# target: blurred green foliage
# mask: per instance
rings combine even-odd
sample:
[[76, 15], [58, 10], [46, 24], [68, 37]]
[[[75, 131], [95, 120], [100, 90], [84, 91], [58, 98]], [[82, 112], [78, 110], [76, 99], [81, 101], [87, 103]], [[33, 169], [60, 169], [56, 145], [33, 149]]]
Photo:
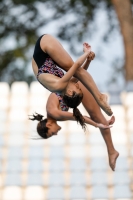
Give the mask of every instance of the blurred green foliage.
[[[76, 48], [73, 48], [75, 40], [81, 41], [84, 34], [88, 30], [89, 26], [94, 19], [97, 10], [102, 6], [108, 10], [108, 19], [110, 26], [110, 30], [107, 30], [107, 33], [115, 26], [113, 23], [112, 5], [110, 0], [0, 0], [0, 64], [0, 81], [6, 80], [10, 83], [17, 80], [24, 80], [30, 83], [34, 78], [28, 75], [27, 70], [26, 71], [29, 61], [31, 60], [34, 47], [34, 45], [39, 35], [38, 30], [52, 21], [57, 21], [57, 24], [62, 18], [62, 23], [58, 23], [58, 30], [56, 30], [57, 36], [65, 40], [69, 41], [70, 46], [72, 51], [76, 53]], [[71, 20], [67, 20], [68, 15], [69, 17], [73, 16]], [[104, 39], [107, 39], [107, 34], [106, 34]]]

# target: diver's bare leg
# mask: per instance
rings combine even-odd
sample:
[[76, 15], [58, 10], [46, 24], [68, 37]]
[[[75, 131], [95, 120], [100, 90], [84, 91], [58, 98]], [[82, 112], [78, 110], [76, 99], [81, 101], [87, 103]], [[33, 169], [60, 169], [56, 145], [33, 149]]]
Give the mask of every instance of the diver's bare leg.
[[114, 113], [111, 110], [111, 109], [107, 102], [107, 95], [103, 94], [100, 93], [92, 77], [85, 69], [81, 68], [79, 68], [76, 73], [75, 76], [79, 81], [80, 79], [80, 83], [81, 81], [82, 83], [88, 90], [89, 91], [90, 91], [93, 96], [98, 104], [103, 110], [107, 115], [111, 116]]
[[[113, 123], [114, 119], [112, 117], [112, 121], [110, 121], [108, 122], [103, 115], [100, 109], [100, 108], [94, 98], [88, 90], [84, 87], [82, 83], [78, 82], [83, 92], [83, 100], [82, 102], [85, 108], [89, 114], [90, 116], [95, 122], [100, 123], [107, 125]], [[112, 140], [111, 136], [111, 132], [110, 129], [100, 129], [100, 131], [105, 141], [107, 147], [109, 159], [109, 163], [112, 170], [116, 170], [115, 169], [116, 160], [119, 155], [119, 154], [115, 149]]]
[[[72, 59], [62, 46], [58, 41], [57, 39], [50, 35], [44, 35], [41, 40], [40, 45], [44, 52], [48, 53], [48, 54], [58, 65], [59, 66], [66, 71], [68, 71], [73, 64], [74, 63]], [[101, 94], [96, 85], [93, 79], [89, 73], [85, 70], [83, 68], [79, 68], [76, 73], [75, 76], [77, 78], [81, 81], [86, 88], [90, 91], [101, 108], [110, 116], [113, 114], [107, 102], [107, 96], [103, 94]]]

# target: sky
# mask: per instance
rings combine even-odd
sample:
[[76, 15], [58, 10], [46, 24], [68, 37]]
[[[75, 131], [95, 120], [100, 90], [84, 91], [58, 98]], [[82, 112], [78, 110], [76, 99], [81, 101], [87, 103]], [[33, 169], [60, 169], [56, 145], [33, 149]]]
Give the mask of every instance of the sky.
[[[107, 15], [105, 10], [99, 10], [96, 14], [95, 18], [96, 30], [93, 34], [93, 37], [89, 38], [86, 33], [85, 39], [84, 37], [85, 42], [87, 42], [91, 45], [92, 49], [96, 54], [95, 58], [90, 65], [88, 71], [92, 76], [99, 88], [107, 92], [108, 82], [110, 79], [110, 75], [113, 74], [112, 66], [112, 62], [117, 58], [119, 58], [122, 63], [121, 64], [123, 63], [124, 55], [123, 40], [119, 30], [118, 29], [113, 32], [110, 37], [109, 41], [106, 43], [101, 40], [101, 38], [104, 34], [108, 26]], [[56, 31], [58, 28], [58, 24], [53, 22], [48, 25], [44, 27], [43, 27], [39, 30], [39, 34], [41, 35], [45, 33], [47, 33], [51, 34], [56, 37]], [[62, 40], [58, 38], [61, 43], [74, 60], [76, 60], [77, 57], [76, 57], [70, 52], [69, 47], [69, 42], [62, 41]], [[122, 87], [124, 83], [122, 78], [119, 75], [118, 79], [120, 84]], [[81, 49], [82, 47], [82, 42], [80, 47]], [[99, 55], [100, 52], [100, 59], [98, 55]], [[116, 19], [116, 24], [118, 23]]]

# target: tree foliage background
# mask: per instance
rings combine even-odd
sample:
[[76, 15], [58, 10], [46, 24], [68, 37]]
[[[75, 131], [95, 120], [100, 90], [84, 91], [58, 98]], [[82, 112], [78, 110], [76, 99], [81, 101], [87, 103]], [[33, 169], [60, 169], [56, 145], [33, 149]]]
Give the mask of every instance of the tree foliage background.
[[[68, 41], [70, 48], [73, 53], [78, 54], [79, 52], [75, 46], [75, 42], [80, 43], [87, 32], [90, 36], [96, 28], [94, 24], [94, 19], [98, 10], [103, 9], [107, 10], [108, 23], [109, 25], [103, 38], [101, 39], [107, 42], [112, 33], [114, 29], [120, 28], [121, 32], [123, 36], [124, 43], [129, 45], [127, 46], [125, 45], [125, 60], [121, 66], [116, 66], [116, 70], [122, 72], [126, 80], [133, 80], [133, 58], [131, 58], [133, 54], [133, 19], [132, 10], [133, 0], [126, 0], [124, 5], [121, 0], [55, 0], [0, 0], [0, 68], [0, 81], [8, 81], [10, 84], [14, 81], [21, 81], [26, 80], [29, 84], [34, 78], [33, 76], [27, 73], [27, 67], [30, 61], [31, 61], [34, 45], [39, 35], [39, 29], [45, 26], [51, 22], [57, 21], [57, 27], [55, 30], [56, 35], [62, 39]], [[127, 33], [124, 32], [125, 28], [122, 22], [125, 22], [126, 24]], [[116, 22], [116, 16], [118, 16], [119, 26]], [[126, 48], [128, 48], [130, 43], [130, 50], [127, 51]], [[128, 21], [130, 25], [128, 28], [127, 23]], [[128, 42], [126, 38], [131, 38]], [[125, 61], [130, 60], [128, 63]], [[127, 4], [127, 10], [125, 9]], [[122, 20], [126, 18], [126, 21]]]

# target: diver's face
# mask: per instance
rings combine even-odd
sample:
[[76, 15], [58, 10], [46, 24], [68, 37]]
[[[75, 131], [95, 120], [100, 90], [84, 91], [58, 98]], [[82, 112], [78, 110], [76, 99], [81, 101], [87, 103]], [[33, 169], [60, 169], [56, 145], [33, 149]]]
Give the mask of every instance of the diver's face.
[[57, 123], [55, 120], [53, 121], [47, 122], [46, 126], [48, 127], [48, 131], [47, 136], [48, 138], [53, 136], [57, 135], [59, 130], [61, 130], [61, 128]]
[[82, 94], [82, 90], [80, 88], [78, 83], [76, 83], [70, 82], [66, 90], [66, 94], [69, 96], [71, 96], [75, 93], [79, 95]]

